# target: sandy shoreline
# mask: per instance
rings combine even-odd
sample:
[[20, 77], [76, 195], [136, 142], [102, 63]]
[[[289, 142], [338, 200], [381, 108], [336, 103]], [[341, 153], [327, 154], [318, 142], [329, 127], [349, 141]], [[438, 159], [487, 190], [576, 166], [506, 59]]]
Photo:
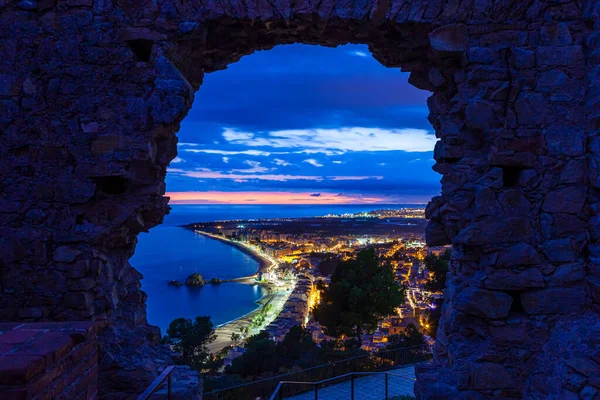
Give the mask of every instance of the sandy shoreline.
[[[211, 353], [216, 353], [233, 344], [231, 337], [232, 333], [240, 334], [242, 329], [250, 325], [253, 319], [265, 305], [272, 303], [274, 308], [281, 307], [289, 295], [289, 291], [287, 286], [279, 287], [271, 283], [263, 282], [258, 282], [254, 279], [259, 272], [267, 272], [270, 266], [273, 262], [250, 248], [238, 242], [221, 237], [202, 231], [187, 228], [214, 240], [218, 240], [237, 249], [250, 256], [259, 263], [258, 271], [253, 275], [227, 280], [225, 282], [235, 282], [253, 285], [260, 285], [266, 293], [255, 303], [259, 306], [251, 312], [216, 327], [215, 332], [217, 338], [214, 342], [207, 346]], [[250, 335], [258, 333], [253, 331], [248, 334]]]

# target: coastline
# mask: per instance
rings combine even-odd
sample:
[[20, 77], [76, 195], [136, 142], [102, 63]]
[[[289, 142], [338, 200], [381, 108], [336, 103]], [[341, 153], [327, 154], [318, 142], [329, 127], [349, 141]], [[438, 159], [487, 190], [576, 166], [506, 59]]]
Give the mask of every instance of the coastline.
[[227, 281], [235, 281], [239, 282], [247, 278], [254, 278], [258, 273], [263, 272], [267, 272], [269, 265], [273, 263], [263, 256], [252, 249], [238, 242], [228, 239], [206, 232], [189, 228], [184, 226], [185, 229], [190, 229], [195, 233], [200, 234], [209, 238], [220, 241], [231, 246], [248, 255], [254, 259], [258, 264], [258, 268], [255, 274], [253, 275], [236, 278]]
[[[216, 340], [207, 346], [209, 351], [214, 354], [234, 344], [231, 338], [232, 333], [240, 334], [242, 329], [250, 326], [253, 319], [267, 304], [273, 304], [274, 309], [281, 309], [292, 291], [286, 286], [278, 286], [269, 282], [261, 282], [254, 280], [258, 274], [267, 272], [270, 266], [276, 266], [276, 261], [269, 259], [254, 249], [247, 246], [241, 243], [202, 231], [189, 228], [185, 225], [184, 228], [192, 230], [194, 232], [215, 240], [218, 240], [237, 249], [253, 258], [259, 264], [257, 272], [253, 275], [226, 280], [222, 282], [236, 282], [253, 285], [259, 285], [265, 292], [261, 298], [256, 301], [258, 307], [252, 311], [215, 327]], [[248, 336], [258, 333], [261, 329], [255, 329], [248, 332]], [[275, 319], [280, 312], [276, 312]], [[268, 321], [265, 326], [272, 322]]]

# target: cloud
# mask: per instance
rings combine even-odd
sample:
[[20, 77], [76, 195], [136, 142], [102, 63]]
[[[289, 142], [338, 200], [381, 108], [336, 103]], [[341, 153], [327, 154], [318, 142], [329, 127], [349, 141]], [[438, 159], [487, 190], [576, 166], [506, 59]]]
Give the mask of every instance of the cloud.
[[321, 193], [314, 193], [309, 196], [313, 197], [320, 197], [321, 195]]
[[307, 180], [318, 181], [322, 181], [324, 177], [318, 176], [292, 175], [278, 174], [263, 174], [241, 173], [225, 173], [221, 171], [214, 171], [204, 168], [195, 171], [171, 168], [168, 173], [180, 174], [184, 176], [201, 179], [226, 179], [233, 180], [237, 182], [244, 182], [253, 179], [271, 181]]
[[172, 161], [171, 159], [171, 164], [185, 162], [185, 160], [183, 160], [183, 159], [179, 157], [175, 157]]
[[357, 50], [353, 51], [348, 52], [348, 54], [355, 56], [363, 57], [367, 57], [370, 55], [365, 52]]
[[256, 150], [252, 150], [230, 151], [226, 150], [206, 149], [184, 149], [181, 151], [196, 153], [216, 154], [225, 155], [240, 155], [263, 156], [270, 156], [271, 152], [262, 151]]
[[245, 132], [241, 132], [230, 129], [227, 128], [223, 133], [223, 137], [228, 141], [244, 140], [251, 139], [254, 137], [254, 133]]
[[380, 166], [384, 166], [388, 164], [384, 162], [379, 163], [376, 165]]
[[247, 160], [243, 162], [245, 163], [245, 164], [250, 166], [250, 168], [242, 169], [232, 169], [229, 171], [234, 172], [238, 172], [247, 174], [256, 173], [261, 173], [269, 171], [271, 169], [264, 167], [262, 167], [260, 162], [256, 161]]
[[177, 145], [177, 146], [182, 147], [186, 146], [190, 146], [194, 147], [199, 145], [195, 143], [193, 143], [179, 142]]
[[224, 163], [228, 163], [230, 159], [229, 157], [222, 157], [222, 160]]
[[342, 164], [342, 161], [338, 160], [334, 160], [333, 162], [332, 160], [332, 163], [337, 164]]
[[259, 162], [258, 165], [252, 164], [250, 169], [245, 169], [231, 170], [240, 173], [231, 173], [220, 171], [214, 171], [207, 168], [198, 168], [195, 170], [189, 170], [174, 168], [169, 168], [169, 173], [176, 174], [188, 177], [202, 179], [226, 179], [233, 180], [237, 182], [246, 182], [249, 180], [255, 180], [276, 181], [283, 182], [297, 180], [301, 180], [321, 182], [325, 180], [338, 181], [347, 181], [368, 180], [372, 179], [377, 180], [383, 179], [383, 176], [323, 176], [276, 174], [262, 174], [254, 173], [257, 169], [263, 171], [267, 168], [261, 167]]
[[292, 164], [286, 161], [281, 159], [275, 158], [274, 160], [273, 158], [273, 163], [280, 166], [288, 166], [292, 165]]
[[384, 176], [330, 176], [328, 178], [334, 181], [357, 181], [373, 179], [378, 180], [382, 180]]
[[252, 147], [291, 148], [299, 148], [303, 151], [337, 151], [341, 152], [380, 151], [392, 151], [421, 152], [432, 151], [437, 140], [435, 136], [422, 129], [405, 128], [401, 129], [393, 129], [358, 127], [343, 127], [341, 128], [325, 128], [270, 131], [265, 135], [251, 134], [244, 132], [240, 135], [228, 128], [223, 132], [223, 137], [231, 138], [230, 143]]
[[305, 163], [307, 163], [312, 165], [316, 167], [323, 167], [323, 164], [319, 163], [317, 160], [313, 159], [307, 159], [302, 161]]

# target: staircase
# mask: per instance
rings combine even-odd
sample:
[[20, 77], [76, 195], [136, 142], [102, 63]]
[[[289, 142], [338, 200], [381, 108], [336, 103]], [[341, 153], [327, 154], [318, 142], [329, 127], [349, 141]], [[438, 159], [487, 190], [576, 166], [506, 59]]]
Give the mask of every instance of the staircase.
[[314, 382], [281, 381], [269, 400], [387, 400], [410, 398], [414, 396], [413, 388], [415, 379], [414, 366], [410, 366], [383, 372], [354, 372], [332, 378]]

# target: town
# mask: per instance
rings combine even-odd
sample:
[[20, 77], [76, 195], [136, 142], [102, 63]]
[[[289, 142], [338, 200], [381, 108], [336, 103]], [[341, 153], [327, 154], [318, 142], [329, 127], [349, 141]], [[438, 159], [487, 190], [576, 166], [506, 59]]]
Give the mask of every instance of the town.
[[[426, 291], [424, 287], [433, 274], [425, 268], [424, 258], [429, 254], [439, 255], [445, 251], [444, 247], [427, 247], [424, 240], [425, 217], [424, 209], [406, 208], [397, 210], [379, 210], [356, 214], [328, 215], [321, 217], [223, 221], [207, 223], [196, 223], [185, 226], [197, 233], [232, 242], [265, 260], [261, 269], [254, 278], [256, 282], [270, 284], [287, 291], [284, 300], [269, 307], [268, 314], [244, 333], [250, 335], [264, 330], [274, 342], [280, 342], [293, 326], [301, 326], [311, 332], [313, 341], [317, 343], [332, 339], [313, 317], [312, 312], [320, 300], [320, 288], [327, 286], [336, 267], [340, 262], [353, 258], [360, 250], [373, 249], [380, 260], [393, 266], [396, 282], [406, 288], [406, 302], [393, 313], [380, 321], [376, 330], [362, 335], [361, 349], [373, 352], [385, 348], [390, 336], [400, 334], [411, 324], [424, 334], [429, 343], [433, 343], [427, 315], [441, 303], [442, 293]], [[245, 350], [235, 345], [226, 358], [226, 365]]]

